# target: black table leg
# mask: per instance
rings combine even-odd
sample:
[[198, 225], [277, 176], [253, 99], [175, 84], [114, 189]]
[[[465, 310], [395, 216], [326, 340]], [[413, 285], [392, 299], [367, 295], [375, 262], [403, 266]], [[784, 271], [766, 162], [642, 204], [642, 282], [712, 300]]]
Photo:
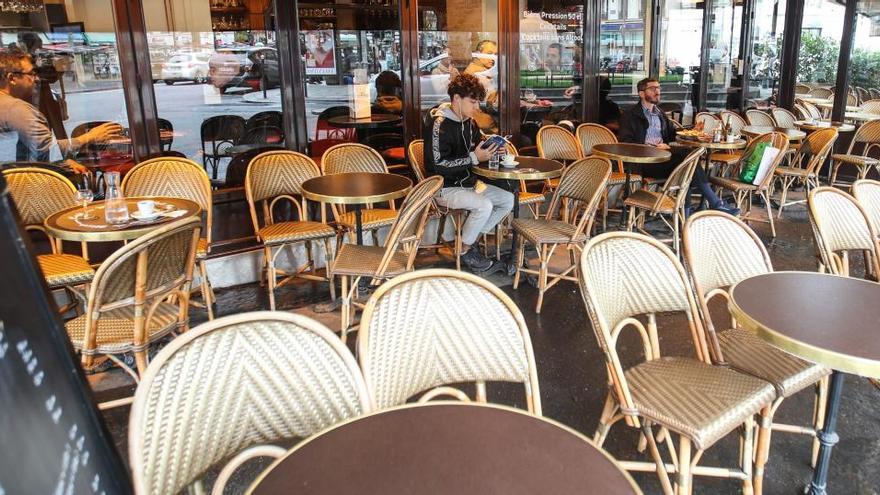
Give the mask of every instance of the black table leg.
[[[513, 218], [519, 218], [519, 214], [520, 206], [519, 202], [520, 198], [520, 184], [518, 180], [509, 181], [507, 183], [508, 187], [513, 195], [514, 199], [512, 210]], [[518, 240], [518, 232], [513, 228], [512, 237], [512, 243], [508, 261], [509, 264], [516, 264], [516, 248]], [[496, 242], [501, 242], [501, 239], [496, 239]]]
[[362, 209], [360, 204], [353, 205], [356, 221], [356, 239], [358, 245], [363, 245], [363, 237], [362, 214]]
[[623, 187], [622, 205], [621, 216], [621, 226], [625, 228], [627, 226], [628, 216], [628, 209], [625, 204], [626, 199], [630, 196], [631, 166], [624, 162], [625, 180]]
[[840, 439], [835, 431], [843, 383], [844, 373], [837, 371], [833, 371], [830, 380], [824, 428], [817, 435], [821, 445], [814, 474], [808, 490], [809, 495], [825, 495], [832, 448]]

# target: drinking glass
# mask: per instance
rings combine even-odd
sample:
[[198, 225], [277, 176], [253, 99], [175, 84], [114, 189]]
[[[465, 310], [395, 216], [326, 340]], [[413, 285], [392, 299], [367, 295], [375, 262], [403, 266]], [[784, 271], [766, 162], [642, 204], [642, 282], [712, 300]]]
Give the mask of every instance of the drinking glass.
[[488, 168], [491, 170], [498, 170], [499, 168], [499, 155], [497, 154], [493, 154], [489, 159], [488, 164]]
[[88, 211], [88, 204], [94, 200], [94, 192], [86, 186], [78, 189], [76, 193], [76, 198], [77, 202], [81, 203], [83, 210], [78, 216], [79, 219], [92, 219], [97, 218]]
[[537, 98], [536, 95], [532, 89], [528, 88], [524, 90], [524, 98], [527, 102], [531, 103], [535, 102]]

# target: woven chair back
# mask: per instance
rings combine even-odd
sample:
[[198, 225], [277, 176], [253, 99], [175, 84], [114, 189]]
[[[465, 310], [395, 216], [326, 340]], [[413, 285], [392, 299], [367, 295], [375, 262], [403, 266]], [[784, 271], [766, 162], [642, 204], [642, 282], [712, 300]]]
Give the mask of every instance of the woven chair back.
[[869, 121], [861, 125], [857, 130], [847, 150], [847, 154], [855, 154], [855, 148], [857, 144], [862, 146], [860, 154], [866, 156], [874, 149], [880, 150], [880, 115], [878, 119]]
[[[837, 129], [833, 128], [827, 128], [814, 131], [807, 136], [803, 141], [792, 160], [792, 164], [799, 166], [811, 173], [816, 173], [832, 150], [838, 135]], [[805, 153], [808, 153], [809, 158], [807, 162], [803, 164]]]
[[856, 94], [850, 93], [847, 96], [847, 101], [846, 105], [849, 106], [855, 106], [859, 105], [859, 99]]
[[424, 163], [424, 141], [421, 139], [416, 139], [411, 141], [407, 149], [411, 167], [416, 178], [420, 182], [426, 178], [426, 171]]
[[536, 138], [538, 151], [540, 157], [554, 160], [576, 160], [583, 157], [578, 140], [573, 134], [564, 128], [556, 125], [545, 125], [539, 129]]
[[525, 387], [528, 411], [541, 415], [541, 404], [536, 368], [528, 329], [521, 313], [513, 301], [492, 283], [471, 274], [445, 269], [420, 270], [394, 278], [379, 287], [364, 309], [358, 341], [358, 353], [368, 389], [378, 409], [405, 403], [410, 397], [441, 386], [421, 398], [426, 401], [438, 392], [460, 398], [466, 397], [461, 391], [443, 386], [465, 382], [477, 382], [477, 401], [486, 403], [485, 382], [498, 381], [522, 383]]
[[880, 114], [880, 100], [876, 99], [872, 99], [865, 101], [861, 104], [860, 111], [864, 113], [876, 114]]
[[212, 226], [212, 194], [211, 183], [207, 173], [204, 168], [195, 162], [185, 158], [167, 157], [158, 157], [140, 163], [130, 170], [123, 179], [121, 186], [126, 197], [151, 196], [160, 196], [185, 199], [192, 201], [199, 205], [206, 220], [203, 232], [210, 242]]
[[808, 197], [809, 213], [816, 237], [816, 243], [820, 250], [824, 264], [835, 274], [848, 275], [848, 269], [839, 254], [846, 251], [855, 250], [869, 252], [876, 266], [877, 252], [876, 235], [866, 212], [855, 198], [844, 192], [829, 186], [824, 186], [812, 190]]
[[795, 94], [807, 94], [813, 89], [809, 86], [804, 84], [796, 84], [795, 89]]
[[771, 111], [773, 118], [778, 126], [790, 129], [796, 128], [795, 121], [798, 120], [794, 114], [788, 110], [783, 108], [773, 108]]
[[731, 130], [734, 135], [739, 135], [743, 127], [747, 126], [748, 122], [741, 116], [737, 113], [727, 110], [719, 112], [719, 118], [723, 124], [729, 123], [731, 127]]
[[707, 132], [713, 132], [716, 127], [720, 125], [720, 121], [717, 116], [711, 113], [707, 112], [700, 112], [695, 116], [694, 123], [698, 124], [702, 122], [704, 131]]
[[443, 185], [442, 176], [432, 176], [416, 184], [407, 195], [385, 241], [385, 252], [376, 272], [377, 277], [383, 275], [396, 253], [401, 250], [408, 255], [407, 270], [411, 270], [415, 259], [433, 198]]
[[[641, 339], [644, 360], [649, 361], [660, 357], [659, 342], [655, 314], [670, 312], [683, 312], [686, 316], [699, 359], [710, 363], [710, 357], [700, 323], [696, 303], [683, 267], [673, 252], [659, 241], [644, 235], [630, 232], [611, 232], [596, 237], [589, 241], [580, 258], [579, 282], [582, 296], [598, 341], [606, 356], [606, 362], [620, 406], [634, 409], [622, 363], [617, 350], [618, 338], [626, 326], [634, 326]], [[648, 315], [646, 326], [637, 316]], [[633, 363], [633, 359], [627, 359], [626, 363]]]
[[880, 181], [866, 179], [862, 179], [855, 182], [852, 187], [852, 191], [854, 196], [867, 214], [875, 233], [880, 235]]
[[[260, 218], [262, 218], [262, 226], [274, 224], [274, 206], [280, 201], [288, 201], [295, 206], [302, 221], [307, 218], [305, 201], [301, 196], [302, 192], [301, 185], [307, 180], [321, 175], [318, 167], [310, 157], [298, 152], [285, 150], [281, 151], [270, 151], [262, 153], [253, 158], [248, 166], [245, 178], [245, 190], [254, 229], [258, 232], [261, 227]], [[262, 215], [257, 215], [258, 203], [261, 205]]]
[[822, 119], [822, 112], [817, 106], [810, 102], [806, 101], [802, 99], [797, 99], [797, 104], [808, 113], [804, 116], [814, 119]]
[[682, 210], [687, 199], [687, 193], [691, 183], [695, 169], [699, 164], [700, 159], [706, 151], [704, 148], [696, 148], [688, 154], [684, 160], [674, 169], [665, 182], [662, 191], [662, 195], [658, 195], [655, 203], [652, 208], [652, 213], [659, 211], [664, 203], [664, 196], [670, 198], [674, 203], [677, 210]]
[[584, 156], [588, 156], [592, 154], [592, 147], [598, 144], [613, 144], [618, 142], [617, 138], [613, 132], [606, 127], [599, 124], [591, 123], [586, 123], [578, 126], [576, 130], [576, 136], [580, 143]]
[[816, 89], [811, 89], [808, 93], [809, 96], [815, 98], [823, 98], [827, 99], [832, 97], [833, 93], [832, 89], [824, 88], [814, 88]]
[[772, 132], [755, 137], [751, 140], [748, 145], [742, 156], [748, 156], [753, 152], [755, 147], [760, 143], [765, 142], [771, 147], [779, 149], [780, 151], [775, 158], [761, 183], [757, 185], [758, 191], [765, 190], [770, 184], [774, 178], [776, 169], [785, 157], [789, 144], [787, 137], [783, 134], [778, 132]]
[[77, 205], [76, 200], [76, 188], [69, 180], [59, 173], [45, 169], [33, 167], [7, 169], [3, 173], [13, 200], [22, 222], [26, 229], [43, 230], [43, 224], [46, 218], [60, 210]]
[[324, 154], [321, 161], [322, 173], [326, 175], [357, 172], [388, 173], [386, 164], [381, 155], [375, 149], [359, 143], [343, 143], [330, 147]]
[[371, 412], [372, 408], [362, 376], [352, 355], [333, 332], [320, 323], [301, 315], [279, 312], [254, 312], [225, 317], [203, 324], [176, 338], [158, 354], [144, 375], [135, 395], [129, 422], [129, 451], [136, 494], [177, 494], [198, 479], [212, 466], [250, 447], [295, 438], [304, 438], [344, 420]]
[[576, 226], [571, 238], [575, 239], [585, 232], [589, 233], [592, 229], [592, 223], [604, 192], [607, 181], [611, 173], [611, 164], [609, 160], [601, 157], [591, 156], [576, 161], [566, 168], [554, 193], [552, 200], [545, 217], [548, 220], [553, 220], [564, 200], [568, 200], [564, 210], [568, 214], [561, 219]]
[[746, 116], [750, 124], [754, 126], [766, 126], [775, 127], [777, 124], [773, 116], [764, 111], [755, 109], [751, 109], [746, 111]]
[[805, 120], [812, 120], [813, 118], [811, 112], [806, 109], [805, 107], [798, 103], [795, 103], [793, 107], [796, 115], [798, 119]]

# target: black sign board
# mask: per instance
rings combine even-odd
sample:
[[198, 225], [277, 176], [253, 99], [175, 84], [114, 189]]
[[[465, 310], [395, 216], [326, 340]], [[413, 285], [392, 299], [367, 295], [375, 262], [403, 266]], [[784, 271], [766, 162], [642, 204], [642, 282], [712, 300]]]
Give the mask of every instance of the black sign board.
[[0, 447], [0, 495], [27, 494], [126, 494], [132, 491], [125, 469], [94, 404], [84, 374], [75, 356], [48, 290], [32, 255], [28, 238], [19, 227], [15, 210], [4, 179], [0, 173], [0, 263], [2, 275], [0, 282]]

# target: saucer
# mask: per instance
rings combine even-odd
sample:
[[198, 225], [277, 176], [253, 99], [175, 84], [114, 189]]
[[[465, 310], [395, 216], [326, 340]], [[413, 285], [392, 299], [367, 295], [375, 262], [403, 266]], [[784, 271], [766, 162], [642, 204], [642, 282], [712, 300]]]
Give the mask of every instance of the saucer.
[[519, 163], [518, 161], [514, 161], [508, 162], [501, 161], [500, 164], [503, 167], [509, 168], [516, 167]]
[[151, 212], [153, 213], [149, 215], [145, 215], [138, 211], [134, 211], [129, 214], [137, 220], [142, 221], [146, 221], [153, 220], [158, 218], [163, 214], [158, 211]]

